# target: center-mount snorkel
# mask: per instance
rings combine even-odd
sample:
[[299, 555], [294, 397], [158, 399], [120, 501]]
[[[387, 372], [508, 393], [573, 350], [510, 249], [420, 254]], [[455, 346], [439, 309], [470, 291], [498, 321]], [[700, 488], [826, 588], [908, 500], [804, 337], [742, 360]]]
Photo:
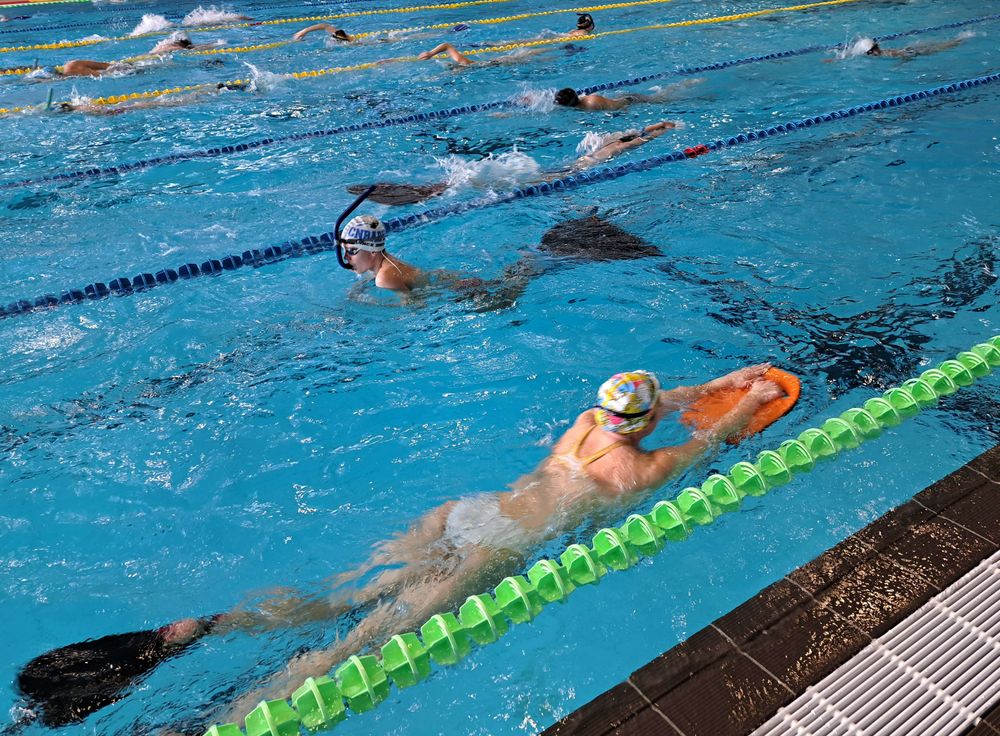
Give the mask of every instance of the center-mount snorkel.
[[341, 228], [344, 221], [372, 192], [376, 189], [377, 185], [371, 185], [354, 200], [341, 214], [337, 220], [335, 226], [335, 237], [336, 253], [338, 261], [341, 267], [348, 270], [353, 270], [351, 266], [344, 261], [343, 246], [341, 236]]

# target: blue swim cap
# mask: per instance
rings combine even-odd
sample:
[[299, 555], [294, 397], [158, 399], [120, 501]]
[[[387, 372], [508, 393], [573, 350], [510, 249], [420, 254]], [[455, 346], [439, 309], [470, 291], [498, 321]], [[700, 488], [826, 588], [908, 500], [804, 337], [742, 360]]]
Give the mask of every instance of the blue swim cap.
[[460, 23], [453, 27], [453, 32], [458, 32], [470, 30], [470, 26], [464, 23]]

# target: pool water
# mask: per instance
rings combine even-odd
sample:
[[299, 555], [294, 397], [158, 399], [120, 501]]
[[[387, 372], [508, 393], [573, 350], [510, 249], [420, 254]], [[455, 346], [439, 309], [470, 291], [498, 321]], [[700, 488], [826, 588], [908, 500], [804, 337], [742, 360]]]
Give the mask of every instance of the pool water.
[[[663, 258], [569, 264], [536, 277], [512, 307], [484, 312], [444, 291], [401, 306], [376, 297], [328, 253], [0, 321], [0, 452], [2, 593], [7, 655], [0, 664], [3, 698], [16, 718], [15, 673], [31, 657], [66, 643], [220, 611], [282, 587], [322, 591], [326, 577], [361, 562], [373, 546], [433, 507], [464, 494], [502, 489], [535, 466], [604, 379], [618, 370], [654, 369], [665, 384], [701, 382], [745, 364], [768, 360], [803, 377], [802, 398], [773, 428], [699, 465], [654, 495], [661, 498], [845, 410], [997, 333], [998, 85], [991, 85], [819, 126], [563, 193], [460, 213], [392, 236], [389, 249], [414, 265], [496, 278], [561, 222], [595, 213], [663, 250]], [[585, 134], [628, 130], [669, 118], [685, 125], [617, 159], [635, 160], [750, 130], [996, 71], [1000, 62], [996, 22], [978, 24], [958, 47], [904, 61], [819, 53], [705, 73], [671, 102], [606, 114], [536, 108], [469, 115], [160, 166], [118, 176], [0, 190], [0, 304], [324, 233], [351, 199], [344, 186], [376, 180], [455, 183], [432, 207], [490, 196], [571, 164]], [[953, 22], [983, 14], [981, 2], [857, 2], [697, 27], [640, 31], [550, 49], [521, 63], [456, 72], [443, 62], [401, 63], [300, 81], [268, 76], [417, 53], [446, 38], [461, 48], [533, 38], [573, 26], [574, 13], [476, 27], [465, 33], [327, 48], [320, 39], [236, 56], [184, 57], [121, 78], [48, 81], [0, 78], [0, 107], [39, 104], [53, 87], [57, 101], [256, 76], [258, 89], [118, 115], [20, 114], [4, 118], [0, 183], [341, 125], [606, 82], [688, 66]], [[337, 727], [344, 734], [520, 734], [540, 731], [765, 586], [999, 441], [995, 376], [704, 528], [629, 572], [613, 574], [424, 683]], [[223, 707], [299, 650], [332, 640], [336, 631], [307, 627], [255, 636], [212, 637], [160, 667], [124, 700], [61, 732], [69, 734], [155, 733], [177, 723], [207, 727]], [[95, 22], [91, 28], [2, 35], [4, 46], [127, 33], [147, 11], [178, 19], [194, 5], [53, 6], [24, 9], [34, 25]], [[594, 13], [599, 31], [737, 13], [781, 3], [677, 1]], [[349, 33], [535, 12], [537, 4], [515, 2], [341, 20]], [[2, 66], [125, 57], [148, 50], [155, 38], [73, 49], [3, 54]], [[238, 45], [287, 38], [300, 24], [194, 33]], [[246, 3], [226, 7], [264, 19], [334, 10]], [[363, 211], [391, 218], [428, 207], [365, 205]], [[955, 38], [950, 30], [884, 44], [893, 47]], [[667, 421], [651, 442], [679, 442], [685, 433]], [[575, 538], [565, 534], [537, 554], [556, 554]]]

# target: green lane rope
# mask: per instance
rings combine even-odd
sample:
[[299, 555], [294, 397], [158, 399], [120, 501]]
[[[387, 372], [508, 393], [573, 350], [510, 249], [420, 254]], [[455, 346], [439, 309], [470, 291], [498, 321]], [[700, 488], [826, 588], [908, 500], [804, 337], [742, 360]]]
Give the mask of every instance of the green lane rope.
[[[698, 526], [709, 524], [721, 515], [738, 509], [744, 496], [760, 496], [844, 450], [852, 449], [936, 403], [942, 397], [968, 386], [1000, 365], [1000, 336], [995, 336], [886, 392], [840, 414], [781, 443], [776, 450], [763, 450], [754, 462], [738, 461], [726, 475], [713, 474], [698, 487], [684, 488], [675, 499], [656, 502], [649, 514], [631, 514], [621, 527], [600, 529], [590, 545], [570, 544], [557, 560], [541, 559], [522, 576], [507, 577], [489, 594], [471, 596], [457, 611], [433, 615], [421, 628], [419, 633], [395, 634], [376, 655], [351, 656], [335, 670], [334, 677], [309, 678], [286, 700], [262, 701], [246, 718], [246, 736], [298, 736], [301, 724], [310, 730], [328, 729], [346, 718], [346, 708], [358, 713], [370, 710], [389, 697], [391, 684], [405, 689], [429, 677], [431, 660], [441, 666], [458, 663], [471, 652], [473, 644], [484, 645], [498, 640], [512, 624], [525, 623], [537, 616], [546, 604], [564, 601], [576, 587], [596, 583], [611, 570], [623, 570], [662, 551], [666, 541], [682, 541]], [[204, 736], [245, 736], [236, 723], [211, 726]]]

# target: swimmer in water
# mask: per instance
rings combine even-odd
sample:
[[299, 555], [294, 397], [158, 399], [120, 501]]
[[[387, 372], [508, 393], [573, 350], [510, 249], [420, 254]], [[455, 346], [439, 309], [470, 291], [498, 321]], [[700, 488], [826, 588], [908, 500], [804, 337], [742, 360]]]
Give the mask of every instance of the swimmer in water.
[[[226, 614], [214, 620], [215, 634], [236, 628], [257, 628], [333, 618], [350, 611], [367, 611], [366, 616], [333, 647], [299, 655], [261, 691], [250, 693], [234, 703], [225, 720], [241, 718], [262, 699], [285, 697], [307, 677], [326, 674], [339, 662], [368, 647], [385, 642], [392, 634], [415, 630], [433, 614], [455, 610], [468, 596], [486, 591], [505, 577], [518, 573], [541, 545], [555, 537], [615, 522], [654, 491], [716, 449], [723, 440], [740, 435], [757, 409], [781, 395], [780, 387], [762, 377], [770, 365], [761, 363], [702, 384], [663, 390], [653, 373], [637, 371], [616, 374], [600, 385], [593, 406], [581, 412], [534, 471], [513, 483], [510, 490], [465, 496], [428, 511], [406, 532], [380, 544], [367, 563], [335, 579], [338, 591], [328, 600], [286, 598], [268, 622], [266, 611]], [[641, 444], [667, 416], [712, 391], [728, 388], [749, 389], [741, 401], [712, 425], [694, 433], [683, 444], [646, 449]], [[177, 622], [178, 637], [198, 635], [197, 620]]]
[[677, 124], [671, 121], [662, 121], [662, 122], [647, 126], [637, 133], [629, 133], [605, 142], [595, 150], [583, 156], [576, 161], [570, 169], [574, 170], [585, 169], [604, 162], [625, 151], [642, 145], [662, 135], [668, 130], [676, 128]]
[[[86, 100], [78, 102], [61, 102], [52, 106], [51, 110], [58, 113], [80, 113], [97, 116], [114, 116], [144, 109], [176, 107], [196, 103], [207, 96], [214, 95], [223, 90], [241, 91], [247, 89], [248, 83], [230, 82], [228, 83], [219, 83], [215, 86], [178, 95], [172, 95], [145, 100], [138, 100], [126, 104], [113, 106], [99, 104]], [[49, 109], [47, 104], [39, 108], [42, 112]]]
[[380, 220], [370, 215], [361, 215], [350, 220], [344, 228], [340, 241], [345, 262], [357, 274], [371, 273], [376, 286], [402, 293], [407, 293], [430, 282], [423, 271], [392, 256], [386, 250], [386, 230]]
[[514, 55], [507, 55], [484, 62], [477, 62], [458, 51], [452, 44], [446, 42], [440, 44], [430, 51], [421, 52], [417, 58], [421, 60], [428, 60], [442, 53], [447, 55], [455, 65], [460, 67], [477, 66], [494, 66], [519, 63], [529, 57], [548, 52], [543, 49], [530, 49]]
[[[663, 121], [646, 127], [640, 131], [624, 134], [603, 142], [593, 151], [577, 159], [572, 165], [548, 172], [544, 177], [534, 180], [537, 184], [603, 163], [621, 153], [649, 142], [662, 135], [667, 131], [678, 127], [678, 123], [671, 121]], [[438, 182], [427, 184], [416, 184], [381, 182], [375, 184], [375, 190], [369, 195], [372, 200], [381, 204], [394, 205], [416, 204], [446, 191], [448, 187], [447, 182]], [[347, 187], [347, 191], [353, 194], [359, 194], [367, 189], [369, 185], [356, 184]], [[523, 182], [526, 185], [533, 182]]]
[[218, 44], [214, 42], [205, 44], [194, 44], [186, 33], [182, 32], [177, 32], [156, 44], [149, 52], [150, 55], [156, 55], [165, 54], [177, 51], [189, 51], [204, 50], [215, 48]]
[[882, 48], [876, 39], [862, 38], [844, 50], [835, 58], [827, 58], [822, 61], [829, 63], [846, 58], [861, 56], [883, 57], [887, 58], [908, 59], [931, 54], [956, 47], [965, 41], [968, 36], [962, 35], [946, 41], [917, 43], [903, 48]]
[[325, 31], [331, 39], [350, 43], [354, 41], [354, 37], [344, 31], [328, 23], [319, 23], [296, 32], [292, 37], [292, 41], [301, 41], [308, 34], [319, 31]]
[[573, 31], [568, 32], [565, 36], [573, 37], [588, 36], [593, 34], [596, 29], [592, 16], [588, 13], [583, 13], [578, 16], [576, 27]]
[[654, 94], [628, 94], [618, 98], [611, 98], [596, 94], [591, 94], [580, 96], [573, 88], [564, 88], [555, 93], [554, 99], [555, 105], [590, 111], [609, 111], [620, 110], [637, 103], [662, 103], [675, 96], [678, 91], [684, 88], [701, 82], [701, 79], [690, 79], [675, 85], [671, 85]]

